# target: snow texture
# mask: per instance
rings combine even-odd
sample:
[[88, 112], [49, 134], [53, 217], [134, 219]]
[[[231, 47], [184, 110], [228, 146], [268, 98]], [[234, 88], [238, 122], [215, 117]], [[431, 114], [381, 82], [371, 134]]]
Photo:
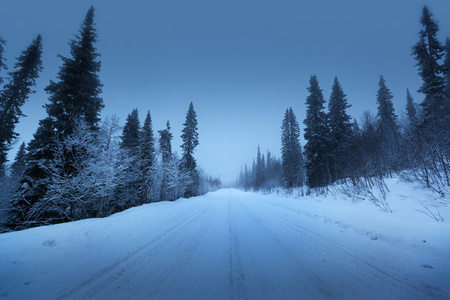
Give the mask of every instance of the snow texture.
[[[447, 206], [441, 206], [440, 213], [446, 222], [438, 222], [420, 211], [422, 207], [417, 200], [432, 199], [433, 195], [423, 189], [392, 180], [388, 182], [390, 192], [387, 197], [393, 213], [382, 212], [369, 201], [356, 201], [337, 194], [333, 196], [310, 196], [297, 199], [271, 195], [262, 195], [230, 189], [222, 190], [199, 197], [144, 205], [101, 219], [91, 219], [9, 233], [0, 235], [0, 299], [330, 299], [450, 299], [450, 214]], [[448, 204], [448, 199], [434, 199]]]

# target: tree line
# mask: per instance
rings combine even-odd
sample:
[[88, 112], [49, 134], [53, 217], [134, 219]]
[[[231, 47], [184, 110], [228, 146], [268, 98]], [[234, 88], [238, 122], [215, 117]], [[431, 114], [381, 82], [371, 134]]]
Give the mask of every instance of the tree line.
[[[304, 131], [305, 145], [301, 146], [299, 125], [292, 108], [287, 109], [281, 127], [281, 172], [277, 177], [278, 187], [291, 188], [305, 187], [310, 188], [322, 188], [339, 181], [343, 183], [374, 185], [373, 180], [398, 173], [407, 180], [416, 180], [442, 194], [449, 191], [450, 180], [450, 41], [447, 37], [445, 44], [441, 43], [437, 37], [439, 27], [428, 7], [424, 6], [420, 20], [422, 28], [419, 33], [419, 41], [412, 46], [411, 55], [415, 58], [418, 71], [423, 83], [417, 91], [425, 96], [420, 105], [414, 102], [408, 89], [405, 94], [405, 105], [406, 117], [400, 118], [395, 113], [392, 100], [393, 96], [383, 76], [380, 76], [376, 98], [378, 114], [374, 115], [368, 111], [364, 111], [360, 124], [346, 113], [349, 106], [344, 90], [336, 76], [334, 80], [328, 105], [328, 112], [324, 111], [326, 103], [317, 76], [311, 75], [306, 102], [306, 117], [303, 123], [305, 127]], [[273, 185], [261, 186], [257, 180], [249, 181], [248, 178], [257, 177], [244, 174], [257, 174], [255, 162], [251, 172], [241, 172], [237, 182], [238, 186], [247, 189], [271, 189]]]
[[[138, 109], [131, 110], [122, 129], [116, 115], [100, 120], [100, 113], [104, 105], [101, 95], [103, 86], [98, 75], [101, 65], [96, 47], [97, 37], [94, 20], [94, 8], [90, 7], [78, 33], [70, 43], [70, 57], [60, 56], [62, 63], [55, 81], [51, 81], [45, 89], [49, 96], [45, 108], [47, 116], [41, 120], [32, 140], [26, 146], [23, 142], [11, 166], [7, 162], [7, 154], [18, 135], [15, 131], [15, 126], [23, 115], [21, 108], [32, 92], [42, 67], [42, 39], [40, 35], [21, 54], [0, 93], [0, 195], [0, 222], [5, 227], [13, 230], [77, 220], [92, 217], [103, 217], [134, 206], [152, 202], [196, 196], [221, 186], [220, 180], [207, 175], [197, 165], [194, 154], [199, 142], [197, 116], [192, 102], [189, 106], [182, 134], [182, 156], [178, 158], [171, 145], [172, 135], [169, 120], [164, 129], [158, 131], [158, 135], [154, 136], [150, 111], [146, 115], [141, 126]], [[5, 41], [0, 38], [0, 69], [7, 69], [3, 56]], [[4, 82], [0, 76], [0, 85]]]

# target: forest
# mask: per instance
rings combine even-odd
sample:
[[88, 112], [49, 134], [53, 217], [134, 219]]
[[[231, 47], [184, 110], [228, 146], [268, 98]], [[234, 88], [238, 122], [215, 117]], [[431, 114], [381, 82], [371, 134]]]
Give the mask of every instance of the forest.
[[[194, 153], [199, 141], [197, 115], [192, 101], [189, 106], [181, 136], [183, 144], [181, 158], [172, 149], [171, 143], [173, 136], [169, 120], [164, 128], [154, 135], [150, 110], [146, 113], [144, 124], [140, 123], [138, 109], [133, 109], [122, 128], [116, 115], [100, 120], [100, 113], [104, 105], [101, 95], [103, 85], [98, 74], [101, 67], [96, 47], [97, 37], [94, 19], [94, 8], [90, 7], [78, 33], [70, 43], [71, 58], [60, 56], [62, 62], [56, 81], [52, 81], [45, 89], [49, 96], [45, 108], [48, 116], [41, 120], [30, 143], [21, 145], [12, 164], [7, 163], [7, 154], [18, 135], [14, 129], [22, 115], [21, 107], [34, 92], [33, 88], [42, 68], [42, 39], [40, 35], [20, 54], [0, 93], [0, 118], [2, 125], [0, 129], [0, 223], [3, 231], [20, 229], [96, 217], [104, 217], [131, 207], [158, 201], [170, 201], [183, 197], [193, 197], [221, 187], [220, 179], [209, 176], [197, 165]], [[3, 55], [5, 40], [0, 39], [0, 68], [7, 69]]]
[[[41, 120], [32, 140], [27, 144], [22, 144], [13, 161], [8, 162], [8, 153], [19, 135], [14, 129], [23, 115], [21, 108], [33, 93], [37, 78], [42, 70], [42, 38], [39, 34], [17, 59], [13, 69], [6, 78], [0, 78], [0, 231], [16, 230], [95, 217], [103, 217], [142, 204], [197, 196], [222, 187], [220, 179], [209, 176], [198, 166], [194, 154], [199, 142], [197, 115], [192, 101], [188, 108], [182, 132], [181, 158], [172, 148], [173, 135], [169, 120], [163, 129], [153, 132], [151, 113], [147, 110], [142, 126], [137, 109], [132, 110], [122, 127], [116, 115], [100, 119], [104, 103], [101, 95], [103, 86], [99, 76], [101, 65], [96, 47], [97, 37], [94, 19], [95, 10], [92, 6], [87, 13], [78, 33], [70, 42], [70, 57], [60, 56], [62, 64], [56, 77], [45, 89], [48, 95], [48, 102], [45, 106], [47, 116]], [[350, 105], [337, 76], [333, 81], [327, 112], [324, 96], [317, 77], [312, 75], [309, 82], [302, 147], [300, 126], [292, 108], [287, 108], [281, 126], [281, 158], [277, 158], [269, 152], [262, 154], [259, 146], [252, 166], [244, 165], [235, 185], [246, 190], [296, 192], [302, 195], [309, 194], [313, 191], [325, 192], [336, 183], [345, 185], [349, 193], [371, 193], [372, 188], [386, 189], [383, 179], [396, 174], [409, 181], [416, 181], [442, 195], [449, 193], [450, 133], [450, 39], [442, 43], [437, 37], [439, 27], [429, 9], [425, 5], [420, 19], [421, 27], [417, 43], [410, 48], [423, 84], [417, 89], [425, 98], [419, 103], [414, 102], [408, 90], [405, 91], [405, 118], [395, 113], [392, 101], [393, 96], [384, 77], [380, 75], [376, 100], [378, 107], [376, 114], [366, 111], [359, 122], [346, 112]], [[3, 55], [6, 41], [0, 38], [0, 73], [8, 69]], [[389, 205], [374, 196], [374, 203], [385, 211], [390, 211]]]
[[[306, 100], [306, 117], [304, 121], [304, 148], [300, 140], [300, 127], [292, 108], [286, 109], [281, 128], [281, 160], [274, 157], [268, 152], [265, 158], [258, 145], [256, 158], [250, 168], [246, 165], [242, 168], [236, 183], [241, 189], [271, 192], [280, 188], [289, 193], [296, 191], [301, 195], [306, 195], [314, 191], [322, 193], [335, 184], [344, 184], [348, 193], [372, 193], [373, 187], [385, 194], [387, 188], [382, 179], [398, 173], [405, 180], [418, 182], [442, 195], [449, 193], [450, 181], [449, 174], [450, 152], [450, 44], [449, 37], [443, 44], [437, 37], [439, 27], [428, 7], [424, 6], [420, 20], [421, 28], [417, 43], [411, 47], [411, 54], [416, 60], [416, 66], [423, 83], [417, 91], [425, 96], [421, 103], [415, 103], [408, 89], [405, 92], [405, 117], [399, 117], [394, 110], [392, 94], [384, 77], [380, 75], [376, 97], [377, 109], [376, 115], [369, 111], [364, 112], [359, 122], [348, 114], [346, 110], [350, 107], [343, 87], [335, 76], [328, 102], [328, 111], [325, 111], [326, 102], [316, 76], [312, 75], [307, 89], [309, 94]], [[385, 211], [390, 211], [389, 205], [382, 198], [372, 197], [375, 204]]]

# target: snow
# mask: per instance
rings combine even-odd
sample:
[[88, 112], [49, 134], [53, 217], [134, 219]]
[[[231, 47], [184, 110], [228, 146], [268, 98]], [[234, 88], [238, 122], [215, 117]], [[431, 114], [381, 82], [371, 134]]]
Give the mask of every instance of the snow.
[[[231, 299], [286, 299], [290, 298], [339, 299], [448, 299], [450, 294], [450, 220], [449, 199], [439, 197], [429, 191], [391, 178], [387, 183], [390, 191], [387, 200], [393, 212], [383, 212], [367, 200], [355, 201], [338, 192], [297, 198], [278, 195], [264, 195], [226, 189], [195, 198], [149, 204], [127, 210], [104, 219], [91, 219], [9, 233], [0, 234], [0, 299]], [[445, 222], [438, 222], [418, 210], [423, 209], [418, 201], [439, 202], [441, 215]]]

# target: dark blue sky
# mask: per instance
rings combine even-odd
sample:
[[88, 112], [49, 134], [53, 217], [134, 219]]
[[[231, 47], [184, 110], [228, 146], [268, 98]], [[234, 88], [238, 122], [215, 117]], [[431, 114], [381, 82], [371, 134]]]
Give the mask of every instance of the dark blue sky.
[[365, 108], [376, 114], [376, 94], [379, 75], [384, 75], [388, 86], [394, 94], [394, 105], [399, 116], [404, 108], [406, 88], [410, 89], [416, 102], [422, 101], [422, 95], [415, 93], [421, 83], [416, 71], [414, 59], [410, 56], [411, 46], [417, 41], [420, 28], [418, 21], [424, 4], [428, 5], [439, 22], [441, 41], [450, 36], [450, 0], [361, 1], [357, 0], [279, 1], [249, 0], [208, 1], [204, 0], [116, 1], [2, 0], [0, 14], [0, 36], [7, 40], [6, 55], [11, 70], [18, 55], [39, 32], [44, 38], [44, 69], [38, 82], [37, 92], [23, 108], [27, 118], [23, 118], [18, 128], [22, 141], [30, 141], [39, 121], [46, 115], [42, 106], [48, 100], [43, 88], [55, 77], [61, 62], [57, 55], [69, 55], [68, 42], [77, 32], [90, 4], [96, 8], [96, 20], [99, 41], [97, 45], [102, 61], [101, 79], [104, 84], [103, 95], [105, 106], [102, 116], [117, 114], [123, 123], [133, 108], [138, 108], [142, 122], [147, 110], [151, 111], [155, 133], [170, 119], [174, 136], [174, 148], [179, 152], [181, 130], [189, 103], [193, 102], [198, 115], [200, 142], [196, 156], [200, 165], [212, 175], [220, 175], [226, 181], [233, 180], [245, 162], [251, 163], [258, 145], [280, 157], [280, 128], [285, 109], [292, 106], [301, 124], [305, 115], [305, 102], [309, 77], [316, 73], [327, 101], [334, 76], [338, 76], [351, 105], [350, 114], [359, 120]]

